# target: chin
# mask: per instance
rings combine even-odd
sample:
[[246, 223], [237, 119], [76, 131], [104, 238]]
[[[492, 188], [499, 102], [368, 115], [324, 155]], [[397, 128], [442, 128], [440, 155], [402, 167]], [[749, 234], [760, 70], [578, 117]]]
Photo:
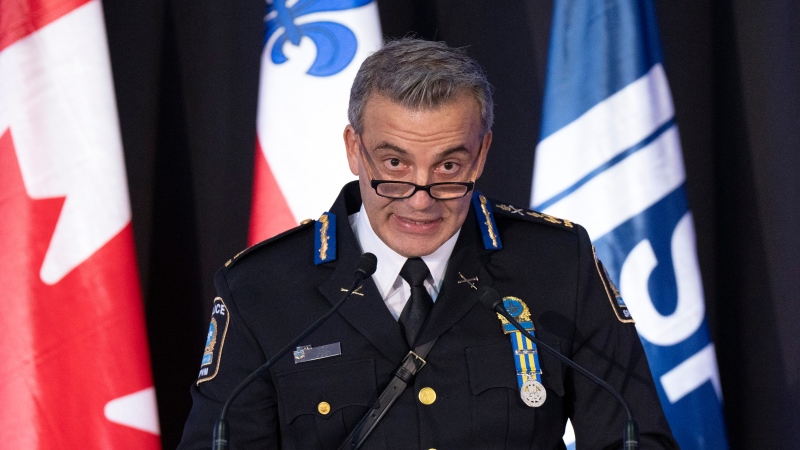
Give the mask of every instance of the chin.
[[398, 245], [393, 249], [398, 253], [408, 258], [426, 256], [436, 251], [440, 247], [443, 242], [439, 242], [433, 245], [429, 239], [424, 242], [417, 243], [413, 242], [408, 242], [412, 240], [403, 240], [401, 239]]

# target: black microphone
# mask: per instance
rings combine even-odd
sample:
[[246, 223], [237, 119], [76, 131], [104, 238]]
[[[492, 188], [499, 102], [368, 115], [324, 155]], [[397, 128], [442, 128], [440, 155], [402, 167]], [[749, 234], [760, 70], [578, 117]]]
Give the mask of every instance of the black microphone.
[[487, 286], [482, 286], [479, 292], [480, 300], [483, 306], [500, 314], [504, 317], [516, 328], [524, 335], [538, 346], [554, 356], [560, 361], [572, 368], [606, 390], [620, 402], [624, 408], [628, 417], [628, 421], [623, 432], [623, 448], [626, 450], [634, 450], [638, 449], [639, 436], [637, 423], [633, 420], [632, 413], [628, 405], [619, 392], [603, 380], [582, 367], [543, 342], [531, 334], [520, 325], [516, 319], [510, 316], [505, 307], [501, 295], [494, 289]]
[[233, 401], [241, 392], [255, 380], [262, 376], [277, 360], [296, 347], [298, 343], [307, 337], [339, 309], [346, 299], [350, 297], [366, 278], [370, 277], [375, 272], [377, 265], [377, 257], [373, 254], [368, 252], [361, 255], [356, 266], [354, 282], [341, 299], [326, 314], [322, 316], [276, 354], [241, 382], [232, 392], [223, 407], [219, 417], [214, 426], [212, 446], [212, 450], [224, 450], [228, 448], [228, 424], [226, 418], [227, 413]]

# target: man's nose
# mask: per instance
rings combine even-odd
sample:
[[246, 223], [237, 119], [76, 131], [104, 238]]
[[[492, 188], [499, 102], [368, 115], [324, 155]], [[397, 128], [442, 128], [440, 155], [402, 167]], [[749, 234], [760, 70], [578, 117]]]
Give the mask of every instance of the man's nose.
[[425, 209], [429, 207], [437, 201], [430, 196], [428, 192], [419, 190], [406, 200], [410, 206], [411, 206], [415, 209], [420, 210]]

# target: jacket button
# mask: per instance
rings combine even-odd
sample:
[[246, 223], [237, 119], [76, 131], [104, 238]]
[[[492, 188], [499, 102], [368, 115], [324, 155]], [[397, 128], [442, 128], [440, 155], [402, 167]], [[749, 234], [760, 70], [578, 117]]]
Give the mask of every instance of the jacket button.
[[423, 387], [419, 392], [418, 397], [420, 402], [425, 405], [430, 405], [434, 403], [436, 399], [436, 392], [432, 388], [428, 387]]
[[323, 415], [327, 415], [330, 412], [331, 408], [329, 403], [323, 401], [318, 404], [318, 412]]

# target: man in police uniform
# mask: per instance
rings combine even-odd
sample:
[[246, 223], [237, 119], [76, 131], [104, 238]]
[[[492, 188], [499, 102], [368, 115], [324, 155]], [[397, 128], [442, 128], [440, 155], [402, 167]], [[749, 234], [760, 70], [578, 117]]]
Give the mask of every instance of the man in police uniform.
[[216, 275], [217, 296], [198, 381], [192, 388], [194, 403], [180, 448], [208, 448], [215, 419], [233, 388], [336, 303], [352, 281], [356, 261], [364, 251], [378, 256], [378, 271], [326, 322], [301, 343], [306, 349], [284, 357], [237, 399], [229, 414], [231, 448], [337, 449], [379, 397], [410, 350], [432, 342], [426, 362], [364, 442], [364, 449], [475, 448], [563, 448], [562, 436], [567, 418], [571, 418], [580, 448], [619, 448], [626, 418], [622, 407], [605, 391], [545, 353], [536, 352], [532, 343], [506, 326], [494, 312], [481, 306], [477, 291], [487, 285], [499, 292], [516, 315], [536, 336], [610, 383], [625, 396], [641, 429], [641, 448], [677, 448], [665, 419], [636, 330], [625, 307], [596, 259], [586, 231], [577, 224], [489, 199], [474, 190], [473, 183], [480, 175], [492, 140], [492, 91], [481, 69], [461, 51], [434, 42], [406, 39], [389, 43], [363, 63], [351, 90], [349, 120], [344, 136], [349, 166], [359, 180], [345, 186], [329, 213], [249, 249], [228, 262]]

